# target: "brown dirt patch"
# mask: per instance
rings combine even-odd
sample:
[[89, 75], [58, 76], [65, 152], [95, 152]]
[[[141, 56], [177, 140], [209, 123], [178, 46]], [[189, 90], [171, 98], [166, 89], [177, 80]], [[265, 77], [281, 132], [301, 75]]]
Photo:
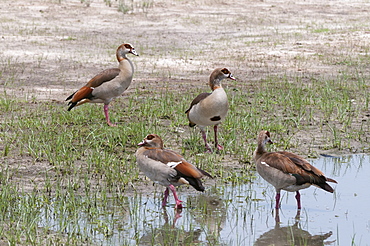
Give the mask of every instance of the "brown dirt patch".
[[[116, 65], [114, 51], [122, 42], [131, 42], [141, 56], [132, 59], [136, 67], [136, 72], [133, 83], [126, 93], [131, 93], [138, 88], [154, 87], [160, 89], [162, 81], [169, 82], [174, 90], [185, 89], [189, 86], [204, 87], [209, 74], [215, 67], [224, 66], [229, 67], [238, 80], [241, 90], [253, 91], [259, 80], [267, 75], [312, 77], [323, 76], [334, 79], [342, 70], [358, 70], [364, 74], [369, 74], [370, 66], [366, 66], [359, 62], [359, 66], [348, 66], [344, 57], [367, 54], [370, 46], [369, 16], [370, 2], [332, 1], [221, 1], [201, 0], [171, 1], [167, 0], [151, 1], [134, 0], [126, 7], [130, 9], [126, 14], [118, 11], [118, 2], [113, 0], [111, 8], [101, 0], [90, 1], [89, 7], [77, 0], [60, 1], [52, 0], [4, 0], [0, 6], [1, 29], [0, 44], [0, 85], [7, 94], [34, 100], [63, 102], [65, 98], [99, 71]], [[21, 160], [6, 160], [7, 164], [18, 166], [23, 178], [29, 177], [28, 182], [42, 182], [42, 170], [49, 167], [46, 162], [27, 168], [29, 160], [26, 158]], [[315, 144], [310, 147], [321, 151], [326, 139], [318, 129], [313, 127], [295, 135], [293, 140], [306, 146], [311, 144], [311, 139], [316, 139]], [[352, 142], [354, 149], [361, 149], [365, 143]], [[357, 119], [360, 127], [362, 119], [368, 120], [369, 114]], [[34, 187], [34, 184], [25, 183], [24, 187]], [[306, 152], [300, 148], [301, 154]]]

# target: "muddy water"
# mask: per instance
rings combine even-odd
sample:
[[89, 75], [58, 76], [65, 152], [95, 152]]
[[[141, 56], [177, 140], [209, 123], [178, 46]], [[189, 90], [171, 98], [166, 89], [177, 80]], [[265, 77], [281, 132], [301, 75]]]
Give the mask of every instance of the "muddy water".
[[[273, 210], [275, 190], [258, 176], [251, 182], [235, 185], [218, 185], [214, 187], [208, 187], [208, 191], [202, 194], [185, 189], [180, 190], [180, 197], [184, 202], [185, 208], [180, 212], [176, 212], [173, 208], [174, 202], [171, 196], [169, 206], [164, 209], [160, 208], [162, 187], [149, 196], [141, 196], [139, 192], [136, 197], [127, 197], [127, 203], [124, 209], [118, 208], [114, 209], [115, 213], [106, 211], [107, 207], [101, 207], [99, 223], [90, 224], [88, 220], [80, 219], [78, 223], [78, 230], [81, 234], [93, 239], [96, 244], [103, 245], [177, 245], [175, 241], [182, 245], [267, 245], [370, 245], [370, 216], [369, 207], [370, 201], [368, 181], [370, 170], [370, 157], [363, 155], [355, 155], [338, 158], [326, 157], [311, 160], [312, 164], [319, 168], [328, 176], [337, 180], [339, 185], [333, 185], [335, 193], [331, 194], [314, 187], [301, 191], [302, 211], [296, 211], [296, 202], [293, 193], [282, 192], [282, 204], [278, 214]], [[61, 223], [51, 216], [43, 221], [40, 225], [58, 231]], [[72, 229], [64, 227], [64, 232], [70, 233]]]

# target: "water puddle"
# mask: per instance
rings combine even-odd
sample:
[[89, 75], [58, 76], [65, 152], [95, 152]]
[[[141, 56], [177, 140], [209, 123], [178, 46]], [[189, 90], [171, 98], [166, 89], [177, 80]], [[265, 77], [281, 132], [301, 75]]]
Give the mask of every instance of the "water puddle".
[[269, 245], [367, 245], [370, 241], [370, 218], [368, 210], [370, 199], [367, 180], [370, 172], [370, 157], [365, 155], [353, 155], [338, 158], [326, 157], [310, 160], [312, 164], [320, 169], [328, 176], [338, 181], [338, 185], [334, 184], [335, 193], [331, 194], [314, 187], [309, 188], [301, 191], [302, 211], [297, 211], [294, 193], [282, 192], [282, 202], [278, 218], [273, 208], [274, 204], [275, 190], [257, 175], [257, 179], [252, 183], [241, 184], [236, 186], [219, 184], [215, 187], [209, 187], [205, 193], [190, 192], [184, 187], [179, 193], [180, 197], [184, 202], [185, 208], [179, 213], [173, 209], [173, 196], [170, 197], [170, 205], [164, 209], [160, 208], [163, 188], [158, 186], [158, 191], [148, 196], [124, 197], [122, 205], [103, 206], [97, 208], [95, 220], [91, 220], [91, 211], [80, 211], [77, 218], [70, 218], [61, 211], [55, 211], [52, 207], [44, 210], [40, 227], [47, 228], [52, 231], [63, 231], [67, 233], [73, 233], [90, 239], [98, 245]]

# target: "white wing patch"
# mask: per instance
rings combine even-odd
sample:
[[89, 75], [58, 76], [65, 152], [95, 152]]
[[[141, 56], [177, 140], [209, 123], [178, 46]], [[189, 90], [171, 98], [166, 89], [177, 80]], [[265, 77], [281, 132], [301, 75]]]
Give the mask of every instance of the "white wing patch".
[[261, 162], [261, 164], [269, 167], [271, 166], [269, 165], [265, 162]]
[[182, 161], [178, 162], [168, 162], [167, 165], [172, 168], [174, 168], [178, 165], [182, 163]]
[[177, 181], [182, 184], [187, 184], [188, 186], [189, 183], [186, 179], [182, 178], [181, 178]]

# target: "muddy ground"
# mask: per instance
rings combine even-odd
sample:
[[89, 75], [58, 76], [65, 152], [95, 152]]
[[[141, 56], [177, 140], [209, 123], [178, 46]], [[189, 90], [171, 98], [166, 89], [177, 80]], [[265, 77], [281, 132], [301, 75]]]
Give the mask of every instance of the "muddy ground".
[[[8, 78], [10, 73], [17, 79], [4, 85], [7, 91], [17, 93], [28, 93], [40, 100], [54, 100], [61, 101], [78, 87], [82, 85], [97, 72], [109, 67], [116, 66], [115, 50], [123, 41], [132, 43], [141, 56], [134, 59], [136, 70], [134, 81], [128, 92], [132, 91], [139, 86], [156, 86], [156, 82], [165, 80], [184, 83], [190, 83], [194, 86], [205, 86], [198, 81], [207, 82], [208, 75], [213, 68], [219, 66], [230, 67], [243, 88], [267, 75], [303, 75], [312, 76], [326, 74], [333, 77], [346, 66], [341, 63], [343, 55], [357, 55], [368, 50], [370, 33], [368, 26], [370, 4], [365, 2], [328, 1], [217, 1], [204, 0], [185, 1], [152, 0], [112, 1], [111, 8], [102, 0], [47, 0], [41, 1], [5, 0], [0, 3], [1, 32], [0, 43], [1, 61], [3, 65], [2, 78]], [[119, 11], [119, 5], [123, 3], [128, 12]], [[323, 56], [331, 57], [332, 62], [319, 58]], [[19, 69], [7, 69], [6, 63]], [[368, 73], [370, 68], [366, 68], [360, 73]], [[328, 30], [336, 30], [328, 36]]]
[[[136, 71], [133, 82], [125, 94], [128, 95], [138, 89], [148, 87], [162, 88], [161, 82], [166, 81], [176, 89], [190, 86], [205, 87], [210, 72], [216, 67], [228, 67], [237, 78], [241, 89], [252, 92], [256, 83], [267, 75], [312, 77], [323, 76], [334, 78], [344, 69], [360, 69], [360, 73], [368, 76], [370, 67], [348, 68], [342, 57], [361, 55], [368, 52], [370, 40], [369, 18], [370, 2], [334, 1], [251, 1], [233, 0], [229, 1], [215, 0], [140, 0], [112, 1], [94, 0], [88, 1], [66, 0], [2, 0], [0, 4], [0, 54], [1, 74], [0, 87], [9, 95], [28, 98], [33, 101], [46, 101], [50, 100], [63, 104], [66, 97], [89, 80], [94, 75], [103, 69], [116, 66], [115, 50], [122, 42], [130, 42], [141, 56], [132, 58]], [[325, 139], [319, 131], [313, 128], [297, 134], [297, 138], [316, 138], [317, 144], [309, 148], [320, 149]], [[369, 143], [353, 142], [354, 150], [363, 149]], [[368, 120], [370, 113], [365, 112], [357, 121]], [[350, 154], [352, 149], [343, 151]], [[32, 169], [30, 175], [38, 170]]]

